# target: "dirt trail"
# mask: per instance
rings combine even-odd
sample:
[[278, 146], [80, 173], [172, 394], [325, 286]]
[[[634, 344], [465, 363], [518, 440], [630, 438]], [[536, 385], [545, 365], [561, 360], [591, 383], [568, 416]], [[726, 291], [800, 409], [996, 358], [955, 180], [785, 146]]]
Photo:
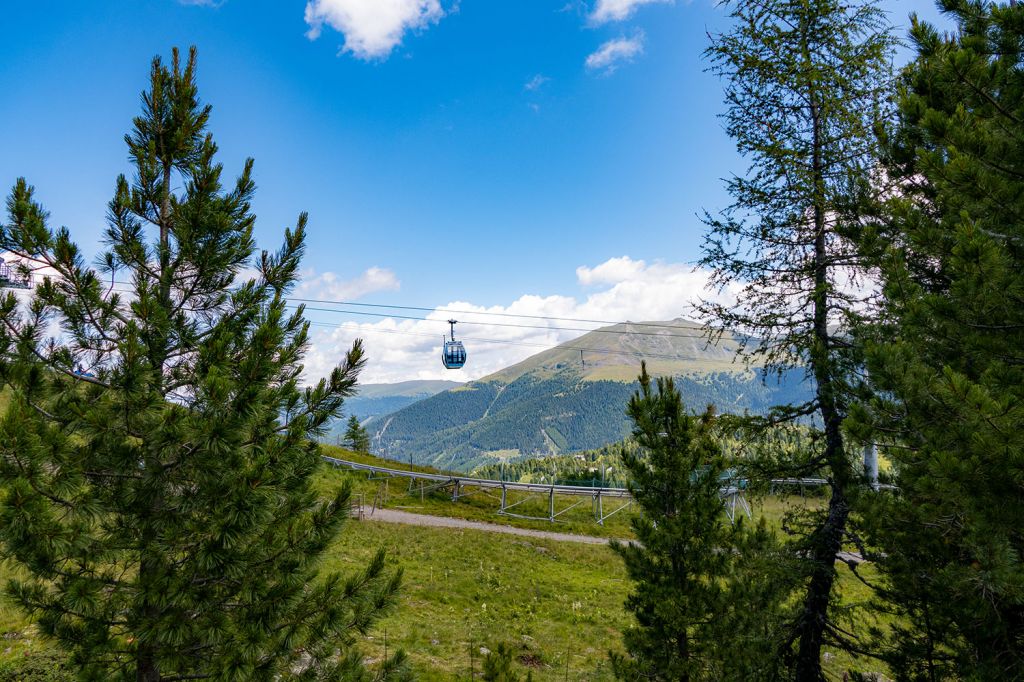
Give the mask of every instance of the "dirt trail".
[[363, 519], [370, 521], [434, 527], [456, 528], [523, 536], [556, 541], [590, 544], [608, 544], [609, 539], [607, 538], [522, 528], [449, 517], [443, 517], [412, 513], [393, 509], [375, 509], [372, 513], [367, 512]]
[[490, 410], [498, 399], [499, 399], [508, 384], [502, 384], [499, 388], [495, 396], [489, 404], [485, 411], [480, 419], [485, 419], [489, 414]]
[[[449, 517], [444, 517], [420, 514], [385, 508], [376, 510], [365, 515], [363, 520], [431, 527], [455, 528], [522, 536], [556, 541], [589, 544], [608, 544], [611, 539], [591, 536], [521, 528], [510, 526]], [[842, 551], [837, 554], [837, 560], [846, 563], [861, 564], [864, 560], [858, 553]], [[619, 540], [625, 543], [630, 540]]]

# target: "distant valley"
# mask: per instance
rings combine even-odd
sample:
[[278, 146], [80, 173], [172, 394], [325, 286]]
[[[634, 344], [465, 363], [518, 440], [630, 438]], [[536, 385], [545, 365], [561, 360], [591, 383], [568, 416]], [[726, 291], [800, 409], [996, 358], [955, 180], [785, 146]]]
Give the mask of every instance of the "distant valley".
[[[461, 386], [460, 382], [437, 380], [415, 380], [403, 382], [386, 384], [359, 384], [357, 395], [346, 400], [344, 404], [345, 416], [355, 415], [360, 422], [368, 426], [374, 419], [400, 410], [414, 403], [447, 390]], [[323, 440], [335, 444], [345, 431], [345, 419], [340, 419], [332, 427], [329, 433]]]

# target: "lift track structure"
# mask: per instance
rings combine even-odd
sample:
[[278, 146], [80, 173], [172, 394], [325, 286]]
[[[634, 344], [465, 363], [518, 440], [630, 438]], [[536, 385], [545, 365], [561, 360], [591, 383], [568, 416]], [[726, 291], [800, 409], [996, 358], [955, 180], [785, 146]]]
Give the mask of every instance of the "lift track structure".
[[[590, 501], [595, 522], [602, 525], [606, 519], [632, 506], [633, 500], [628, 488], [578, 486], [553, 484], [516, 482], [477, 478], [454, 474], [432, 473], [384, 467], [324, 456], [325, 461], [335, 467], [358, 472], [365, 472], [370, 479], [408, 479], [410, 491], [417, 489], [422, 494], [439, 490], [450, 490], [453, 502], [480, 491], [500, 491], [499, 515], [528, 519], [556, 522], [563, 514]], [[750, 508], [745, 498], [741, 486], [730, 486], [721, 487], [720, 492], [729, 519], [734, 520], [737, 508], [749, 516]], [[531, 516], [512, 511], [529, 499], [547, 498], [548, 515], [544, 516]], [[556, 504], [556, 497], [580, 498], [559, 509]], [[525, 498], [510, 503], [508, 496], [509, 491], [526, 494]], [[610, 509], [606, 511], [606, 500]]]

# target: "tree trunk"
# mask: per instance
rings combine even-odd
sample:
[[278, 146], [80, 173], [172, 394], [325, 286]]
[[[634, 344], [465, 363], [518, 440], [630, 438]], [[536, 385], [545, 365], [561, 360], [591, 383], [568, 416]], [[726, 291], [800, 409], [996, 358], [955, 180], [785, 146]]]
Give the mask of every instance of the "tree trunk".
[[[146, 526], [141, 539], [139, 553], [139, 572], [138, 581], [142, 600], [140, 611], [144, 621], [152, 624], [159, 616], [159, 606], [152, 603], [150, 596], [153, 592], [154, 569], [152, 560], [149, 556], [153, 534], [151, 528], [149, 518], [142, 521]], [[151, 642], [143, 642], [138, 647], [135, 654], [137, 682], [159, 682], [161, 677], [155, 648]], [[134, 636], [139, 637], [137, 631]]]
[[[159, 608], [148, 602], [148, 597], [153, 571], [149, 554], [153, 539], [152, 520], [159, 512], [162, 496], [157, 494], [149, 499], [149, 508], [143, 512], [142, 522], [144, 526], [139, 549], [139, 583], [143, 593], [142, 611], [151, 622], [157, 617]], [[169, 310], [170, 288], [169, 259], [170, 199], [171, 164], [165, 161], [163, 172], [164, 190], [159, 217], [160, 240], [159, 245], [159, 286], [160, 300]], [[154, 648], [150, 643], [139, 646], [136, 655], [136, 682], [159, 682], [161, 678]], [[162, 396], [164, 383], [163, 370], [166, 354], [166, 339], [160, 338], [158, 346], [152, 349], [151, 354], [160, 370], [158, 389]], [[144, 465], [150, 474], [162, 468], [162, 463], [156, 457], [148, 456]]]
[[825, 679], [821, 668], [821, 651], [828, 619], [828, 610], [831, 593], [835, 579], [835, 558], [840, 548], [849, 513], [849, 507], [843, 490], [833, 481], [828, 513], [824, 522], [817, 531], [811, 556], [812, 572], [804, 600], [804, 605], [798, 625], [799, 644], [795, 672], [796, 681], [805, 682], [818, 682]]
[[171, 216], [171, 190], [172, 168], [169, 160], [163, 167], [164, 195], [161, 204], [159, 227], [160, 231], [159, 262], [160, 286], [160, 301], [169, 307], [170, 297], [170, 276], [169, 272], [170, 258], [169, 235]]
[[812, 536], [811, 563], [811, 578], [805, 595], [803, 611], [798, 621], [796, 635], [799, 639], [795, 673], [799, 682], [818, 682], [824, 679], [821, 667], [821, 652], [828, 620], [829, 601], [835, 580], [835, 561], [842, 544], [849, 513], [846, 490], [849, 480], [841, 430], [842, 414], [838, 407], [836, 382], [833, 376], [830, 338], [828, 328], [829, 283], [828, 278], [827, 226], [824, 191], [824, 162], [822, 158], [822, 117], [815, 89], [812, 84], [809, 98], [813, 129], [813, 150], [812, 169], [815, 188], [814, 215], [814, 347], [810, 358], [817, 387], [817, 398], [825, 432], [825, 462], [829, 466], [831, 494], [826, 519]]
[[136, 676], [137, 682], [160, 682], [161, 676], [157, 667], [154, 655], [150, 647], [146, 646], [139, 649], [136, 660]]
[[[171, 179], [172, 169], [170, 162], [165, 160], [163, 171], [164, 190], [159, 215], [159, 227], [160, 235], [158, 256], [159, 262], [159, 291], [160, 301], [169, 311], [170, 287], [169, 273], [170, 261], [169, 243]], [[144, 525], [139, 552], [139, 582], [143, 595], [142, 612], [150, 622], [157, 617], [157, 608], [147, 601], [153, 572], [149, 555], [153, 540], [152, 519], [159, 512], [160, 494], [149, 498], [150, 508], [144, 512], [141, 520]], [[139, 646], [136, 655], [136, 682], [159, 682], [161, 678], [154, 648], [150, 643]], [[151, 349], [151, 355], [160, 371], [157, 380], [159, 393], [163, 395], [165, 380], [163, 368], [166, 360], [166, 338], [161, 335], [157, 345]], [[150, 475], [163, 466], [157, 457], [150, 455], [145, 458], [145, 468]]]

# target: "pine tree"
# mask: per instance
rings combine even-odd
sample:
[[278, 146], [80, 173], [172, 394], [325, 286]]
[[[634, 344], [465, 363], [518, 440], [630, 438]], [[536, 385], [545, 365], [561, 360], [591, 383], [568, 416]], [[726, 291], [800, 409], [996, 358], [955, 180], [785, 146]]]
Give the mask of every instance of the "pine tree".
[[711, 409], [699, 417], [687, 414], [671, 378], [658, 378], [655, 391], [644, 364], [640, 378], [640, 389], [629, 402], [628, 413], [635, 425], [633, 433], [639, 449], [622, 451], [622, 461], [631, 479], [630, 490], [642, 513], [631, 521], [638, 543], [611, 545], [623, 559], [634, 588], [625, 603], [638, 622], [623, 634], [627, 655], [612, 654], [613, 670], [618, 678], [681, 681], [772, 678], [773, 660], [747, 645], [748, 609], [762, 607], [757, 616], [765, 623], [772, 621], [772, 599], [763, 599], [775, 586], [748, 582], [743, 568], [753, 568], [752, 558], [767, 556], [773, 544], [763, 527], [751, 536], [742, 524], [729, 525], [720, 493], [726, 473], [726, 459], [712, 434], [713, 420]]
[[[525, 679], [516, 673], [513, 667], [513, 650], [507, 643], [499, 643], [494, 650], [487, 653], [483, 661], [481, 679], [487, 682], [520, 682]], [[524, 682], [532, 682], [532, 673], [528, 672]]]
[[880, 321], [863, 331], [874, 395], [851, 419], [866, 436], [880, 441], [894, 464], [898, 493], [877, 499], [870, 536], [886, 558], [879, 564], [885, 576], [884, 605], [898, 616], [885, 650], [891, 650], [890, 664], [902, 680], [1024, 680], [1024, 354], [1024, 69], [1024, 6], [949, 0], [940, 4], [959, 27], [956, 34], [944, 35], [914, 18], [911, 32], [918, 58], [904, 71], [899, 94], [899, 120], [889, 139], [888, 171], [901, 189], [888, 203], [886, 219], [863, 233], [863, 249], [876, 258], [884, 287]]
[[[319, 561], [339, 533], [349, 505], [347, 487], [325, 502], [316, 499], [310, 480], [322, 462], [316, 440], [353, 390], [365, 356], [357, 341], [329, 377], [308, 388], [300, 388], [301, 360], [310, 340], [302, 309], [288, 311], [285, 296], [295, 282], [304, 247], [307, 216], [302, 215], [278, 252], [254, 255], [251, 159], [232, 186], [224, 188], [214, 142], [206, 130], [210, 107], [198, 101], [194, 48], [185, 64], [153, 60], [150, 83], [127, 143], [134, 176], [118, 178], [107, 216], [106, 250], [90, 268], [66, 228], [53, 229], [27, 181], [18, 179], [7, 202], [9, 221], [0, 228], [0, 247], [45, 275], [26, 310], [11, 294], [0, 301], [0, 383], [11, 399], [0, 423], [0, 547], [27, 576], [11, 581], [7, 591], [37, 620], [41, 631], [68, 650], [85, 679], [155, 681], [194, 679], [369, 679], [355, 644], [393, 602], [401, 575], [387, 572], [381, 552], [357, 575], [318, 574]], [[402, 654], [382, 663], [379, 679], [402, 674]]]
[[351, 450], [360, 453], [368, 453], [370, 448], [370, 438], [368, 432], [360, 423], [358, 419], [354, 414], [348, 418], [344, 441]]
[[726, 128], [750, 163], [748, 173], [726, 183], [735, 203], [720, 216], [705, 216], [709, 229], [702, 264], [713, 269], [713, 284], [738, 292], [735, 304], [705, 303], [700, 309], [715, 332], [731, 331], [748, 340], [741, 352], [774, 372], [802, 366], [815, 384], [815, 398], [806, 404], [779, 407], [769, 424], [812, 416], [821, 429], [820, 447], [790, 467], [766, 474], [828, 477], [829, 506], [794, 545], [794, 556], [806, 557], [803, 596], [785, 651], [797, 680], [821, 680], [821, 647], [830, 644], [850, 649], [851, 645], [831, 616], [836, 576], [835, 559], [848, 533], [852, 499], [860, 478], [841, 427], [847, 412], [848, 386], [858, 364], [849, 344], [850, 316], [863, 301], [856, 288], [860, 257], [846, 231], [861, 222], [860, 209], [877, 157], [874, 127], [883, 115], [890, 83], [888, 66], [893, 46], [886, 19], [873, 0], [755, 0], [731, 3], [734, 28], [714, 38], [707, 52], [713, 71], [726, 79]]

